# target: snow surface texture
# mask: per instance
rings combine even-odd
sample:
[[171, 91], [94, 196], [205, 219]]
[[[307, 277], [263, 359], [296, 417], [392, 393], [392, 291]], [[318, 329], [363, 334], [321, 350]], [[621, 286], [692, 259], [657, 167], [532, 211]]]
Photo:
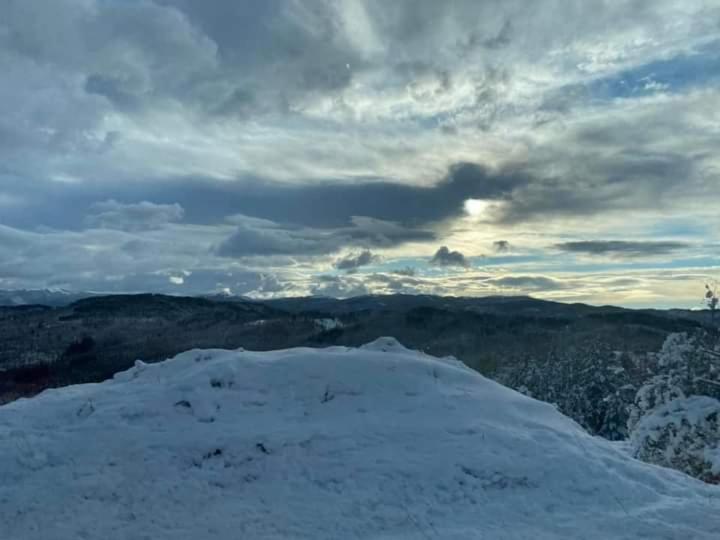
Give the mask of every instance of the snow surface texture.
[[212, 350], [187, 352], [161, 364], [136, 366], [105, 383], [64, 388], [0, 407], [0, 539], [27, 540], [380, 539], [720, 539], [720, 490], [676, 472], [636, 461], [610, 442], [592, 437], [554, 408], [496, 384], [451, 359], [438, 359], [406, 349], [389, 337], [360, 348], [296, 349], [264, 353]]

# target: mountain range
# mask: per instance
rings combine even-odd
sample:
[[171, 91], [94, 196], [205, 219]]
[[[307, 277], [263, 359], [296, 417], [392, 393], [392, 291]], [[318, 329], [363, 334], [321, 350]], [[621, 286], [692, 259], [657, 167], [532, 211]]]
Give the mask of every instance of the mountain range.
[[47, 305], [36, 303], [0, 307], [0, 338], [4, 346], [0, 353], [0, 399], [5, 401], [21, 395], [29, 395], [47, 387], [104, 380], [132, 365], [135, 360], [160, 361], [191, 348], [245, 348], [251, 350], [272, 350], [300, 346], [360, 345], [384, 335], [394, 335], [406, 346], [440, 356], [453, 355], [477, 370], [490, 376], [503, 367], [562, 348], [566, 349], [593, 341], [623, 351], [640, 352], [658, 350], [668, 333], [694, 330], [710, 322], [709, 312], [674, 310], [633, 310], [616, 307], [558, 303], [526, 297], [497, 297], [475, 298], [401, 295], [369, 296], [340, 299], [320, 297], [276, 299], [261, 302], [237, 297], [185, 297], [150, 294], [98, 296], [89, 294], [79, 300], [66, 291], [14, 291], [0, 294], [0, 299], [47, 300]]

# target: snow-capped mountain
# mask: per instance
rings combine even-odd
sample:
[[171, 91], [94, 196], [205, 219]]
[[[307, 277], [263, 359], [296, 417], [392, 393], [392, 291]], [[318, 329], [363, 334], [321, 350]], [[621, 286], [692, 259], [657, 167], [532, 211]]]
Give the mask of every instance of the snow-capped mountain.
[[676, 472], [632, 460], [618, 445], [591, 436], [549, 404], [539, 402], [494, 383], [452, 359], [439, 359], [406, 349], [389, 337], [358, 348], [292, 349], [263, 353], [217, 350], [191, 350], [163, 363], [148, 365], [141, 362], [107, 382], [47, 391], [32, 400], [20, 400], [0, 408], [0, 530], [4, 540], [75, 540], [79, 538], [176, 540], [223, 539], [516, 539], [620, 539], [655, 538], [714, 539], [720, 537], [720, 490]]
[[69, 291], [62, 289], [34, 289], [24, 290], [0, 290], [0, 306], [47, 305], [45, 306], [59, 307], [68, 305], [78, 300], [95, 295], [92, 293], [81, 293]]

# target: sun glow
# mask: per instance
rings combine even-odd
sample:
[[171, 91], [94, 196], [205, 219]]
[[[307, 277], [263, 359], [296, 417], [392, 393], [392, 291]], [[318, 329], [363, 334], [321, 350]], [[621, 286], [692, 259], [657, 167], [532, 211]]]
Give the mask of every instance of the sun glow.
[[491, 205], [491, 203], [485, 200], [477, 199], [467, 199], [464, 204], [464, 208], [467, 214], [472, 217], [481, 217]]

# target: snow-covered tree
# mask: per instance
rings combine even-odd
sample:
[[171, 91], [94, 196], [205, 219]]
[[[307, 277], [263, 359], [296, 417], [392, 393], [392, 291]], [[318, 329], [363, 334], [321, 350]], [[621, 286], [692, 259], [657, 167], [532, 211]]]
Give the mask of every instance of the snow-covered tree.
[[718, 419], [720, 412], [720, 358], [717, 333], [712, 332], [699, 332], [695, 334], [670, 334], [657, 356], [654, 375], [639, 389], [631, 406], [628, 421], [631, 445], [635, 456], [645, 461], [678, 469], [703, 480], [716, 483], [720, 482], [720, 430]]
[[639, 388], [632, 404], [629, 408], [628, 429], [632, 430], [641, 418], [656, 408], [666, 404], [673, 400], [686, 397], [686, 392], [690, 390], [688, 382], [688, 366], [693, 363], [693, 356], [697, 351], [697, 337], [678, 333], [669, 335], [665, 341], [662, 348], [656, 356], [653, 376]]
[[655, 408], [641, 418], [632, 430], [630, 440], [634, 455], [644, 461], [680, 470], [690, 475], [710, 483], [720, 483], [720, 401], [706, 396], [694, 396], [687, 398], [677, 398]]
[[629, 406], [628, 423], [628, 431], [632, 431], [641, 419], [646, 415], [655, 409], [677, 399], [681, 399], [686, 397], [681, 386], [673, 375], [669, 374], [657, 375], [652, 378], [638, 390], [633, 403]]
[[632, 356], [614, 351], [600, 343], [590, 341], [578, 346], [559, 348], [542, 358], [529, 358], [527, 362], [514, 366], [496, 374], [496, 378], [505, 384], [535, 398], [555, 404], [561, 412], [574, 419], [590, 432], [612, 440], [619, 440], [627, 438], [628, 407], [632, 401], [637, 389], [627, 372], [634, 370]]

